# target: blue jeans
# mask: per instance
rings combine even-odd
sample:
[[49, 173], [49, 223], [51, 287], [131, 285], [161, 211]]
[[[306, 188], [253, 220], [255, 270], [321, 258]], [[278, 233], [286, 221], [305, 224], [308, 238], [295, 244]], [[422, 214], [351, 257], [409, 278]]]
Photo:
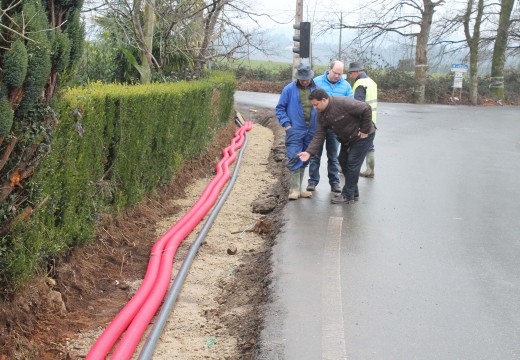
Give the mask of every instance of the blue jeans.
[[309, 129], [303, 129], [292, 127], [286, 130], [286, 136], [285, 140], [286, 152], [287, 157], [289, 160], [286, 166], [292, 171], [299, 169], [299, 168], [307, 166], [307, 162], [303, 163], [299, 158], [297, 154], [305, 150], [310, 143], [313, 137], [313, 133], [311, 133]]
[[367, 138], [356, 141], [347, 148], [344, 144], [341, 144], [341, 148], [338, 160], [345, 178], [345, 184], [342, 190], [342, 195], [350, 199], [359, 196], [358, 182], [360, 170], [367, 153], [373, 144], [375, 133], [376, 132], [369, 134]]
[[[327, 166], [329, 182], [330, 185], [337, 184], [340, 182], [339, 178], [338, 147], [339, 143], [336, 136], [332, 130], [328, 129], [326, 136], [325, 145], [327, 153]], [[309, 167], [309, 179], [308, 184], [316, 186], [320, 180], [319, 168], [323, 150], [323, 144], [317, 153], [311, 157]]]

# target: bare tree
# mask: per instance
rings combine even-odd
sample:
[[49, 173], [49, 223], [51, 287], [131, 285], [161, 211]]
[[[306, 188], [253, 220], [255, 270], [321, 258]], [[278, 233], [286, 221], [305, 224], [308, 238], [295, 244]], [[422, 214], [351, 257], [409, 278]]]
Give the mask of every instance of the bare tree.
[[421, 11], [420, 31], [417, 35], [415, 68], [415, 76], [416, 86], [414, 92], [414, 99], [416, 103], [424, 103], [425, 95], [425, 88], [427, 76], [428, 62], [428, 41], [432, 25], [435, 7], [443, 3], [442, 1], [434, 2], [430, 0], [423, 0], [423, 7], [421, 10], [418, 6], [417, 9]]
[[[265, 50], [260, 34], [244, 27], [240, 19], [244, 17], [254, 21], [265, 14], [255, 13], [250, 5], [240, 0], [105, 0], [106, 10], [103, 17], [97, 21], [103, 26], [116, 26], [123, 39], [122, 43], [135, 49], [141, 54], [141, 64], [135, 67], [140, 71], [142, 77], [147, 71], [146, 66], [153, 68], [160, 73], [171, 68], [174, 63], [191, 64], [196, 76], [200, 75], [207, 63], [217, 57], [233, 57], [251, 47], [261, 50]], [[147, 9], [152, 9], [156, 21], [152, 21], [150, 13], [142, 12]], [[149, 25], [153, 23], [153, 39]]]
[[223, 27], [217, 28], [218, 21], [224, 10], [225, 5], [229, 3], [232, 0], [213, 0], [206, 8], [205, 15], [203, 18], [203, 30], [201, 44], [195, 56], [195, 74], [200, 75], [206, 63], [211, 57], [211, 46], [213, 42], [220, 37]]
[[495, 96], [498, 102], [499, 101], [504, 98], [504, 74], [505, 56], [507, 47], [510, 25], [511, 27], [511, 16], [514, 4], [514, 0], [502, 0], [500, 12], [496, 38], [494, 46], [491, 71], [492, 84], [491, 85], [491, 91]]
[[[478, 0], [475, 10], [475, 0], [468, 0], [466, 10], [463, 17], [464, 31], [465, 36], [469, 50], [469, 93], [470, 101], [473, 105], [477, 105], [478, 99], [478, 61], [480, 37], [480, 30], [482, 23], [482, 18], [484, 11], [484, 0]], [[470, 28], [473, 23], [472, 29]]]
[[[492, 50], [493, 44], [504, 44], [504, 58], [501, 60], [505, 61], [505, 52], [508, 36], [507, 32], [497, 32], [501, 20], [497, 20], [502, 11], [502, 4], [494, 2], [481, 0], [466, 0], [464, 11], [456, 11], [448, 13], [444, 18], [439, 21], [436, 33], [433, 40], [434, 43], [443, 46], [445, 52], [457, 53], [464, 52], [469, 60], [469, 84], [470, 100], [472, 104], [476, 105], [478, 101], [478, 63], [484, 59], [490, 59], [494, 51]], [[462, 25], [464, 32], [464, 38], [461, 38], [456, 35]], [[502, 74], [504, 64], [502, 62]], [[495, 81], [496, 86], [500, 85]]]
[[520, 54], [520, 2], [516, 1], [514, 6], [517, 6], [513, 10], [513, 14], [510, 21], [509, 41], [507, 47], [507, 51], [510, 55], [515, 56]]
[[141, 74], [141, 83], [151, 83], [152, 52], [153, 44], [154, 20], [155, 16], [155, 0], [146, 0], [144, 7], [144, 14], [143, 18], [144, 22], [144, 27], [142, 36], [143, 42], [143, 47], [141, 61], [141, 66], [143, 67], [143, 71]]
[[358, 30], [358, 34], [354, 41], [358, 41], [368, 47], [388, 36], [388, 34], [396, 34], [403, 37], [416, 39], [415, 58], [415, 79], [416, 83], [414, 91], [414, 99], [416, 103], [424, 103], [425, 88], [428, 66], [428, 41], [436, 8], [444, 4], [444, 0], [433, 1], [431, 0], [408, 0], [400, 1], [390, 0], [382, 1], [376, 0], [364, 5], [361, 11], [365, 20], [353, 25], [349, 24], [329, 22], [328, 29], [334, 29], [345, 28]]

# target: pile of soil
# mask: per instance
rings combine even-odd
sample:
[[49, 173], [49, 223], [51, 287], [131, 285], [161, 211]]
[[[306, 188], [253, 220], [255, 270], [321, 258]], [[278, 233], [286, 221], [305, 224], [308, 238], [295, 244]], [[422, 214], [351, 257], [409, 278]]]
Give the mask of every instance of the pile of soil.
[[[89, 246], [72, 250], [49, 263], [47, 272], [36, 277], [23, 288], [0, 301], [0, 360], [15, 359], [83, 359], [100, 333], [129, 300], [138, 288], [146, 270], [151, 249], [155, 241], [191, 207], [214, 175], [215, 166], [221, 158], [222, 149], [228, 146], [237, 128], [233, 122], [216, 134], [212, 145], [205, 154], [184, 164], [173, 182], [120, 215], [104, 218], [98, 227], [96, 242]], [[284, 134], [271, 111], [259, 111], [253, 115], [255, 124], [249, 135], [249, 140], [237, 180], [230, 195], [198, 252], [174, 310], [175, 320], [168, 334], [160, 338], [176, 338], [159, 344], [154, 359], [170, 359], [173, 349], [177, 357], [185, 359], [243, 359], [252, 358], [261, 322], [261, 305], [266, 301], [269, 269], [270, 252], [274, 239], [282, 224], [281, 211], [286, 203], [287, 181], [283, 168], [284, 150]], [[181, 245], [177, 252], [174, 264], [174, 275], [178, 270], [189, 249], [189, 245], [200, 230], [200, 226]]]

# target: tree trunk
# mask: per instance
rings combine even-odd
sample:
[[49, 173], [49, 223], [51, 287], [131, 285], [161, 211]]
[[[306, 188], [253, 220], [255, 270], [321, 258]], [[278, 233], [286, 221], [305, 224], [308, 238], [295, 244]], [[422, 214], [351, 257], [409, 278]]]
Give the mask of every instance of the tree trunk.
[[470, 63], [469, 86], [469, 99], [472, 105], [478, 105], [478, 71], [476, 70], [471, 70], [477, 68], [476, 60], [471, 59]]
[[423, 0], [424, 5], [424, 9], [422, 12], [422, 17], [420, 31], [417, 37], [416, 51], [415, 68], [415, 79], [414, 102], [418, 104], [424, 103], [425, 99], [425, 89], [427, 77], [428, 65], [428, 56], [427, 58], [428, 51], [427, 46], [431, 28], [435, 5], [429, 0]]
[[141, 83], [146, 84], [151, 82], [152, 55], [153, 41], [154, 19], [155, 0], [147, 0], [145, 4], [144, 11], [144, 42], [142, 52], [141, 61], [141, 65], [143, 70], [141, 74]]
[[494, 48], [493, 52], [491, 74], [491, 81], [490, 90], [497, 101], [504, 99], [505, 94], [504, 83], [504, 74], [505, 54], [511, 21], [510, 19], [514, 3], [514, 0], [502, 0], [501, 3], [502, 3]]
[[476, 105], [478, 104], [478, 60], [480, 37], [480, 29], [484, 6], [484, 0], [478, 0], [476, 17], [473, 22], [473, 31], [471, 35], [470, 30], [470, 25], [472, 22], [472, 17], [474, 0], [468, 0], [466, 11], [464, 17], [464, 30], [466, 39], [469, 49], [470, 64], [469, 65], [469, 95], [471, 104]]
[[213, 0], [213, 4], [209, 7], [207, 16], [204, 20], [205, 23], [204, 28], [204, 34], [200, 50], [195, 60], [195, 66], [194, 70], [197, 77], [200, 77], [202, 71], [210, 56], [209, 51], [210, 46], [211, 46], [215, 36], [215, 28], [219, 17], [224, 7], [230, 0]]

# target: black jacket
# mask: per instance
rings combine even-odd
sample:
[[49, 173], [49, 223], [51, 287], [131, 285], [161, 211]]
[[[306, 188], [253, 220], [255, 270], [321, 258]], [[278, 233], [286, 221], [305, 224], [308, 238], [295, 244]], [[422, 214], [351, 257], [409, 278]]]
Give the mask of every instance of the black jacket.
[[328, 107], [322, 112], [318, 112], [316, 132], [306, 151], [313, 155], [317, 153], [319, 148], [323, 143], [326, 137], [326, 133], [327, 129], [332, 129], [342, 144], [348, 146], [359, 139], [358, 132], [369, 134], [377, 131], [372, 121], [372, 109], [367, 103], [359, 101], [349, 97], [340, 96], [330, 97]]

